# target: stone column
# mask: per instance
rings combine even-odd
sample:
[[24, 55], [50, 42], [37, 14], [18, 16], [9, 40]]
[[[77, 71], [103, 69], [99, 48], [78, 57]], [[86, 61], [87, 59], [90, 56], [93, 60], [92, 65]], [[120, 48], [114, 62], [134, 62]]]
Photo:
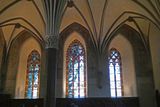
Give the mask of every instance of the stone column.
[[47, 87], [46, 102], [46, 107], [56, 107], [56, 88], [57, 72], [57, 57], [58, 41], [58, 36], [48, 35], [47, 34], [45, 38], [46, 44], [46, 68], [47, 72], [46, 70], [47, 74]]

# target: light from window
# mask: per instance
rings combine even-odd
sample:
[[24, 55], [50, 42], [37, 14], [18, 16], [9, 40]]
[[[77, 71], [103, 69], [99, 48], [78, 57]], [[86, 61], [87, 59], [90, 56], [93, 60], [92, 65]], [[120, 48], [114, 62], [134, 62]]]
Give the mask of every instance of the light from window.
[[121, 97], [122, 95], [122, 80], [121, 65], [121, 58], [120, 54], [117, 50], [112, 48], [110, 51], [109, 60], [109, 69], [110, 81], [110, 85], [111, 97]]
[[74, 40], [70, 45], [67, 50], [66, 63], [66, 75], [67, 73], [66, 78], [66, 97], [71, 98], [82, 98], [86, 96], [86, 78], [85, 61], [85, 51], [83, 46], [78, 40]]
[[25, 97], [28, 98], [38, 98], [39, 88], [39, 80], [40, 64], [40, 54], [37, 52], [39, 51], [33, 50], [28, 57], [27, 64], [26, 80], [25, 93]]

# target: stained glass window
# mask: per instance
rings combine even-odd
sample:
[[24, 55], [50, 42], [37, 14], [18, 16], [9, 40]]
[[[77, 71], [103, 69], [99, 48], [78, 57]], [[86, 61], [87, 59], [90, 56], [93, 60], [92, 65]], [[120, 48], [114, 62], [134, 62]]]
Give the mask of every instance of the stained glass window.
[[28, 98], [38, 98], [39, 90], [39, 83], [40, 67], [40, 53], [39, 55], [38, 51], [34, 50], [29, 54], [28, 58], [27, 63], [26, 80], [25, 93], [25, 97]]
[[123, 90], [122, 89], [122, 79], [121, 64], [121, 58], [120, 54], [116, 49], [112, 48], [110, 51], [110, 54], [108, 59], [109, 61], [109, 69], [110, 81], [110, 85], [111, 97], [121, 97], [122, 95]]
[[85, 55], [85, 50], [83, 46], [78, 40], [74, 40], [69, 46], [67, 50], [66, 63], [66, 75], [67, 73], [66, 78], [66, 97], [71, 98], [82, 98], [86, 96], [86, 69], [85, 58], [86, 60]]

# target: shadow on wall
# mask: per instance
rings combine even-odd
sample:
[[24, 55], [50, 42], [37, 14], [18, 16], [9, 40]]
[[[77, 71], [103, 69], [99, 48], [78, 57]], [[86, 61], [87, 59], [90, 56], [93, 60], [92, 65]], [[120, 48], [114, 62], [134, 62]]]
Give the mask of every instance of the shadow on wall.
[[160, 94], [159, 90], [156, 90], [156, 95], [157, 107], [160, 107]]

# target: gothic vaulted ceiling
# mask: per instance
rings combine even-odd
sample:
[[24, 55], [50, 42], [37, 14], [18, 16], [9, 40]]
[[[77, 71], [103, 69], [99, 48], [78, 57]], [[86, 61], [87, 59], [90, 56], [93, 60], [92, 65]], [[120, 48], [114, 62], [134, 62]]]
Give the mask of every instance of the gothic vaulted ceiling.
[[[64, 30], [66, 27], [75, 22], [85, 27], [90, 33], [91, 38], [93, 42], [96, 47], [103, 47], [108, 40], [110, 34], [112, 33], [123, 24], [127, 24], [132, 27], [136, 30], [144, 35], [144, 38], [147, 38], [147, 32], [149, 28], [150, 24], [154, 24], [159, 30], [160, 26], [160, 0], [74, 0], [68, 4], [66, 0], [62, 0], [66, 2], [66, 4], [61, 7], [63, 11], [59, 11], [58, 7], [52, 12], [57, 12], [55, 13], [61, 12], [61, 19], [59, 22], [60, 26], [57, 30], [60, 32]], [[5, 39], [7, 45], [9, 46], [10, 42], [22, 31], [25, 30], [30, 32], [36, 37], [42, 40], [46, 33], [46, 27], [48, 24], [46, 16], [46, 8], [50, 8], [49, 0], [0, 0], [0, 27]], [[53, 0], [53, 3], [58, 3], [60, 0]], [[53, 15], [54, 19], [56, 16]], [[51, 5], [54, 6], [56, 5]]]

